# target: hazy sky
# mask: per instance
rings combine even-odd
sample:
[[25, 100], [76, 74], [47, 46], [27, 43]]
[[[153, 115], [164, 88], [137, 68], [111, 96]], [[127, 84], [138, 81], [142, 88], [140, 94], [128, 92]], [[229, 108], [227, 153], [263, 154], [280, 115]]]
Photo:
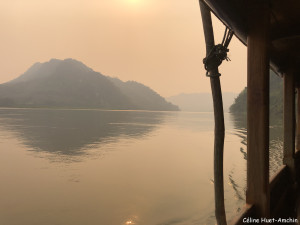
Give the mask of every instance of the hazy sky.
[[[71, 58], [77, 59], [102, 74], [117, 77], [124, 81], [134, 80], [149, 86], [160, 94], [165, 97], [181, 93], [210, 92], [209, 78], [205, 77], [205, 72], [202, 61], [205, 56], [205, 46], [198, 0], [0, 0], [0, 7], [0, 83], [8, 81], [20, 75], [36, 62], [44, 62], [54, 58], [60, 59]], [[231, 43], [229, 56], [232, 61], [222, 63], [220, 70], [222, 74], [221, 80], [223, 92], [240, 92], [246, 85], [246, 48], [234, 37]], [[215, 39], [218, 44], [223, 39], [224, 27], [220, 22], [214, 19]]]

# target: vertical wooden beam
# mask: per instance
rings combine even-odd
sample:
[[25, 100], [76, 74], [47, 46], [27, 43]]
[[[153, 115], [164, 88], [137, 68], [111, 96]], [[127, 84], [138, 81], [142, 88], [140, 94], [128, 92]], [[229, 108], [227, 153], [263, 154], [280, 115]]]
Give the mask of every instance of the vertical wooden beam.
[[248, 62], [247, 71], [248, 75], [247, 82], [247, 102], [248, 106], [247, 113], [247, 159], [247, 185], [246, 202], [249, 204], [254, 204], [256, 211], [258, 217], [270, 217], [270, 201], [269, 178], [269, 25], [270, 19], [268, 6], [263, 4], [264, 1], [249, 1], [248, 22], [248, 37], [247, 41], [248, 49]]
[[295, 82], [294, 75], [293, 71], [290, 70], [285, 73], [284, 74], [284, 142], [283, 163], [287, 165], [293, 174], [295, 171], [295, 164], [294, 160], [295, 152]]
[[297, 118], [296, 127], [297, 125], [296, 130], [297, 131], [296, 138], [296, 150], [299, 151], [300, 151], [300, 87], [298, 83], [297, 88]]

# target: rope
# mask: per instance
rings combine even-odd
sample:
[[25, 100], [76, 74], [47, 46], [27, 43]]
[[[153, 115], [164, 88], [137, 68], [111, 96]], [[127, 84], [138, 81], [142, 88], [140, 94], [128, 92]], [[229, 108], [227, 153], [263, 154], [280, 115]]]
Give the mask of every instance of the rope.
[[226, 27], [223, 38], [222, 43], [214, 46], [209, 53], [203, 60], [204, 66], [207, 72], [206, 71], [206, 76], [210, 77], [219, 76], [220, 76], [220, 73], [215, 73], [209, 74], [208, 71], [211, 71], [216, 68], [219, 67], [224, 60], [229, 61], [230, 61], [229, 56], [228, 58], [227, 54], [229, 51], [228, 47], [233, 36], [234, 32]]

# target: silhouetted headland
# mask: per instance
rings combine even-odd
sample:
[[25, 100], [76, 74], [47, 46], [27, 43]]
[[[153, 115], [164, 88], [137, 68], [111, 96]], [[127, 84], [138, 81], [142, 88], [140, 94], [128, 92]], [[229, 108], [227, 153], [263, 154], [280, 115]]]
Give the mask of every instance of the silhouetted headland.
[[178, 107], [168, 102], [160, 95], [148, 87], [133, 81], [124, 82], [116, 78], [111, 78], [93, 70], [77, 60], [71, 59], [60, 60], [56, 59], [52, 59], [48, 62], [42, 63], [36, 63], [23, 74], [17, 78], [9, 82], [0, 85], [0, 107], [27, 107], [74, 108], [86, 108], [109, 109], [124, 110], [128, 109], [133, 110], [143, 110], [178, 111]]

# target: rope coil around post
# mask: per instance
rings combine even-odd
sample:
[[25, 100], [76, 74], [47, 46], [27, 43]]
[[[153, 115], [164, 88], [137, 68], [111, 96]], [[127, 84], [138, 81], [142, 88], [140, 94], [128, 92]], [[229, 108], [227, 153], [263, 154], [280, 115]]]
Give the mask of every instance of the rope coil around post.
[[214, 68], [219, 67], [224, 60], [229, 61], [230, 61], [229, 56], [228, 58], [227, 54], [229, 51], [228, 46], [233, 36], [233, 31], [232, 31], [226, 27], [224, 34], [224, 36], [221, 44], [215, 45], [214, 46], [209, 53], [203, 60], [204, 66], [206, 71], [206, 76], [209, 77], [219, 76], [222, 74], [218, 73], [210, 73], [207, 71], [212, 71]]

